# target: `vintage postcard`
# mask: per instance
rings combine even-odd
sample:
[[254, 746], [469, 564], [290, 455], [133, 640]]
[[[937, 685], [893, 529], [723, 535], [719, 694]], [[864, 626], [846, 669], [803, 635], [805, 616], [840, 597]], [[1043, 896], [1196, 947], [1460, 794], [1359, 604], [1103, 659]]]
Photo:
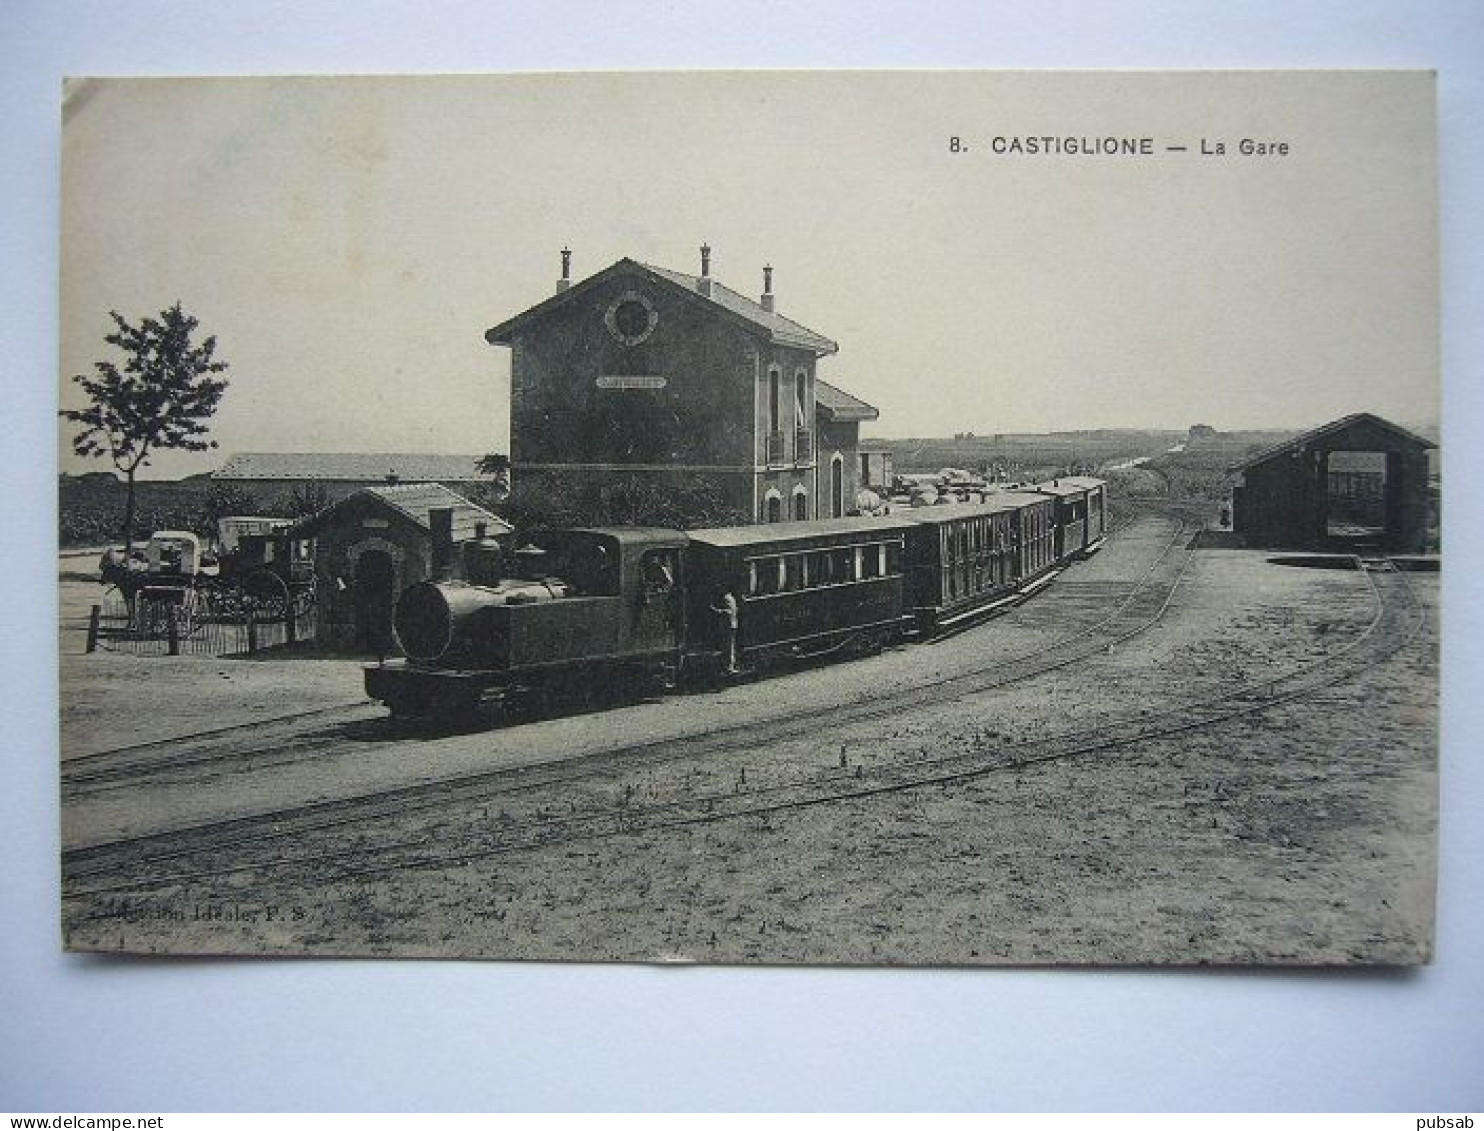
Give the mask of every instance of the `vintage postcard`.
[[1432, 958], [1437, 807], [1441, 483], [1435, 85], [1431, 72], [679, 72], [329, 78], [71, 79], [63, 92], [60, 481], [62, 927], [68, 949], [156, 954], [376, 955], [701, 963], [1414, 965]]

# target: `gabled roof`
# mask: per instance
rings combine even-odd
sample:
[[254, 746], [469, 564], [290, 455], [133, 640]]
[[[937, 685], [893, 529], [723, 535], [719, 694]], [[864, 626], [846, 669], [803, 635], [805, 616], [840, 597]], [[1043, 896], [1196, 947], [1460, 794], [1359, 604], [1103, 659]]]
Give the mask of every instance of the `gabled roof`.
[[873, 406], [816, 377], [815, 386], [817, 410], [823, 414], [829, 422], [843, 422], [877, 420], [880, 412]]
[[211, 477], [215, 480], [296, 481], [341, 481], [374, 483], [387, 481], [390, 475], [400, 482], [475, 482], [486, 478], [478, 469], [479, 456], [417, 453], [235, 453]]
[[1349, 415], [1299, 434], [1283, 442], [1263, 450], [1241, 462], [1228, 468], [1228, 472], [1238, 472], [1270, 460], [1277, 456], [1298, 451], [1311, 443], [1345, 431], [1360, 424], [1366, 424], [1393, 434], [1402, 445], [1414, 446], [1421, 450], [1434, 449], [1436, 444], [1400, 426], [1370, 413], [1361, 412]]
[[448, 507], [453, 509], [453, 535], [455, 542], [476, 538], [476, 525], [485, 524], [487, 536], [496, 536], [511, 531], [511, 526], [487, 510], [474, 504], [455, 492], [437, 483], [412, 483], [366, 487], [296, 525], [291, 532], [294, 537], [311, 537], [331, 524], [342, 510], [358, 500], [363, 502], [369, 499], [386, 506], [423, 530], [431, 531], [430, 511], [435, 508]]
[[818, 356], [837, 352], [838, 346], [834, 341], [787, 318], [712, 280], [709, 296], [699, 292], [697, 277], [645, 264], [626, 257], [607, 268], [488, 330], [484, 337], [492, 344], [510, 345], [515, 332], [529, 322], [578, 297], [612, 275], [623, 272], [637, 273], [709, 307], [760, 332], [772, 342], [809, 350]]

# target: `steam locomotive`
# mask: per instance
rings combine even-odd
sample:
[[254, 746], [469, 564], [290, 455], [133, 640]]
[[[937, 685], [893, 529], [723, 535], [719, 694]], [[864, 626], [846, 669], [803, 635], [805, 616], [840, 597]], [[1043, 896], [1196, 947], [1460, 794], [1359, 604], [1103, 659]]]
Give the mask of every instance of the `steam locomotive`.
[[654, 528], [543, 529], [521, 539], [512, 554], [493, 539], [435, 545], [435, 579], [410, 586], [399, 598], [393, 623], [404, 658], [365, 667], [365, 691], [397, 715], [467, 715], [485, 702], [539, 710], [548, 696], [575, 687], [607, 686], [646, 691], [689, 677], [762, 669], [785, 660], [836, 653], [872, 651], [897, 640], [925, 637], [961, 626], [1021, 599], [1068, 562], [1098, 550], [1108, 531], [1106, 485], [1100, 480], [1078, 476], [985, 494], [980, 501], [909, 509], [888, 515], [683, 531]]

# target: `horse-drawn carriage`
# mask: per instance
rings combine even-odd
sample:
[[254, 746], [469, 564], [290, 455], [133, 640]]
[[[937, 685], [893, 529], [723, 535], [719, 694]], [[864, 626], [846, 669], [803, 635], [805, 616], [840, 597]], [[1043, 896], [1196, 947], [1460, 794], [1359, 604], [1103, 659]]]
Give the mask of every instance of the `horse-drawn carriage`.
[[314, 576], [308, 543], [289, 538], [290, 520], [252, 516], [230, 516], [219, 520], [216, 553], [205, 553], [200, 537], [191, 531], [156, 531], [142, 550], [128, 557], [114, 547], [105, 551], [100, 561], [101, 580], [127, 608], [130, 630], [141, 636], [190, 635], [200, 624], [275, 621], [304, 616], [313, 602]]

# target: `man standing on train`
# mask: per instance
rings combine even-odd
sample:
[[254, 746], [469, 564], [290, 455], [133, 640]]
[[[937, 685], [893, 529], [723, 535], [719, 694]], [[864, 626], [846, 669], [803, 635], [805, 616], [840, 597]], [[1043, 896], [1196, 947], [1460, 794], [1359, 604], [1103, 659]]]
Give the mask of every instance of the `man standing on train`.
[[719, 625], [726, 633], [726, 644], [727, 660], [726, 675], [740, 674], [738, 646], [739, 609], [736, 597], [728, 590], [722, 594], [717, 603], [711, 606], [712, 611], [718, 614]]

